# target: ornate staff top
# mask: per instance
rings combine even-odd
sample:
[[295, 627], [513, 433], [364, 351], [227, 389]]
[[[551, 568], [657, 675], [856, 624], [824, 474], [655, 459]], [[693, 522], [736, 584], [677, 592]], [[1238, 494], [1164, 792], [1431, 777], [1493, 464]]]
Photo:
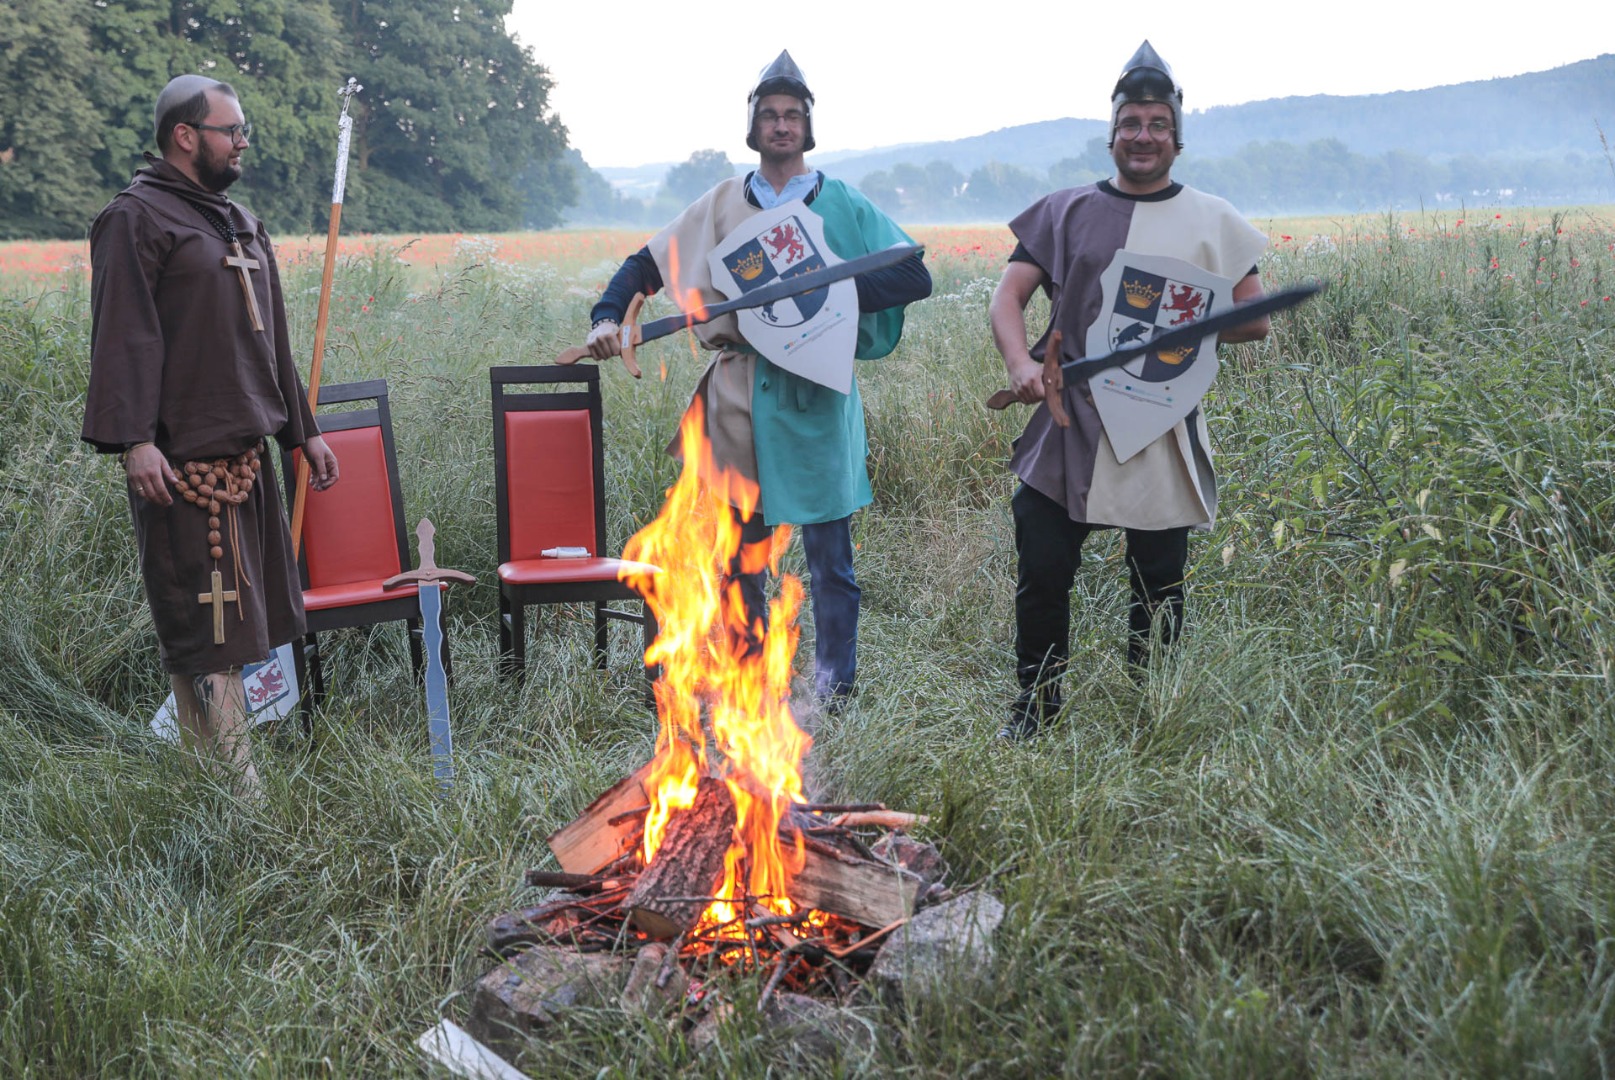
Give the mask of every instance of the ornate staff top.
[[350, 77], [345, 85], [337, 91], [342, 99], [342, 108], [338, 123], [339, 129], [339, 141], [337, 153], [336, 168], [331, 201], [333, 205], [339, 205], [343, 202], [353, 121], [349, 111], [352, 96], [364, 89], [355, 78]]

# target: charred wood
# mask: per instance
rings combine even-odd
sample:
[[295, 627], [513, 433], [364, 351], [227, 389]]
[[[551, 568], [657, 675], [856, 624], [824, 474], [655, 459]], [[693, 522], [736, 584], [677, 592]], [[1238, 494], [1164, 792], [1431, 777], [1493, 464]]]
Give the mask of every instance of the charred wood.
[[723, 882], [725, 857], [731, 845], [737, 818], [733, 797], [724, 781], [703, 777], [691, 808], [672, 814], [658, 851], [635, 883], [623, 905], [630, 911], [634, 925], [654, 939], [668, 939], [693, 928]]

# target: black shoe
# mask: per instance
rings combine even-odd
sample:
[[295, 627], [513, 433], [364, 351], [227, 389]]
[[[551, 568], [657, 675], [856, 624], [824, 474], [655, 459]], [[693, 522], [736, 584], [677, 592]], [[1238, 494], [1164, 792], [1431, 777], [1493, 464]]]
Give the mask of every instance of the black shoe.
[[856, 691], [854, 684], [842, 682], [829, 686], [816, 688], [815, 697], [820, 713], [828, 717], [835, 718], [840, 716], [851, 707]]
[[1012, 712], [1010, 719], [996, 732], [996, 739], [1008, 742], [1023, 742], [1033, 740], [1039, 733], [1039, 723], [1036, 717], [1029, 713], [1017, 710]]
[[1041, 693], [1033, 689], [1023, 689], [1012, 706], [1008, 720], [997, 732], [997, 739], [1016, 742], [1028, 741], [1037, 737], [1044, 722], [1052, 720], [1061, 709], [1062, 701], [1058, 694], [1045, 687]]

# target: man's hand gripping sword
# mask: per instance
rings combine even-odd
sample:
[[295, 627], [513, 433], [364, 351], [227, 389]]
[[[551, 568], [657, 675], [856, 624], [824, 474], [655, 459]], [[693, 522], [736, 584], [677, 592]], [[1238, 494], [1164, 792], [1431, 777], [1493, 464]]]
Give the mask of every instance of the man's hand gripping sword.
[[[924, 245], [898, 245], [814, 271], [785, 278], [745, 293], [736, 299], [707, 305], [692, 312], [664, 317], [641, 325], [636, 323], [646, 297], [636, 293], [614, 338], [626, 368], [635, 379], [642, 376], [634, 353], [637, 346], [689, 327], [702, 324], [733, 311], [761, 307], [785, 298], [804, 294], [838, 281], [895, 265], [923, 252]], [[590, 344], [566, 349], [554, 359], [558, 365], [570, 365], [596, 354]]]

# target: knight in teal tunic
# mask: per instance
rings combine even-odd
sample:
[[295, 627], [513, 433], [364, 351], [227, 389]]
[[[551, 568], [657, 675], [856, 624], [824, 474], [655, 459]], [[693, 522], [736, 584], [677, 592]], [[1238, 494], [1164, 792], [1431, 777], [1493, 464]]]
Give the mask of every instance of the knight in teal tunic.
[[[832, 709], [851, 693], [855, 681], [858, 589], [853, 571], [850, 514], [872, 502], [862, 404], [855, 379], [847, 395], [784, 370], [756, 353], [732, 313], [693, 328], [703, 347], [715, 353], [695, 394], [702, 399], [716, 465], [734, 468], [760, 486], [760, 510], [744, 527], [750, 542], [781, 523], [800, 527], [815, 623], [816, 690]], [[762, 74], [749, 97], [748, 146], [759, 152], [759, 167], [745, 176], [725, 179], [698, 199], [620, 268], [591, 313], [590, 353], [601, 360], [619, 353], [617, 327], [633, 295], [670, 287], [681, 300], [695, 293], [708, 305], [725, 299], [712, 283], [707, 256], [735, 227], [752, 215], [798, 199], [822, 219], [826, 243], [843, 260], [911, 241], [898, 226], [857, 191], [806, 166], [804, 154], [814, 146], [811, 123], [812, 95], [789, 53], [782, 53]], [[859, 276], [856, 285], [860, 313], [855, 358], [876, 360], [895, 348], [903, 326], [903, 306], [929, 295], [932, 283], [919, 253], [891, 268]], [[743, 581], [749, 610], [761, 611], [761, 581]]]

